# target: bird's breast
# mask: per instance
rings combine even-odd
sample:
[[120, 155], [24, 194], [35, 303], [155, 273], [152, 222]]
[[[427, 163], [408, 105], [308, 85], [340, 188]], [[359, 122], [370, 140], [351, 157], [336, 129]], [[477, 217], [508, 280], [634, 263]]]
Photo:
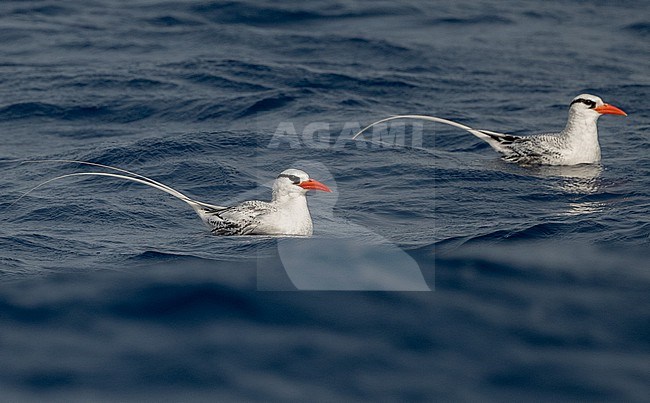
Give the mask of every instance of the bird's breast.
[[312, 235], [313, 230], [313, 226], [310, 214], [307, 205], [305, 197], [282, 204], [273, 211], [257, 218], [258, 223], [256, 230], [257, 233], [280, 235], [292, 235], [307, 236]]

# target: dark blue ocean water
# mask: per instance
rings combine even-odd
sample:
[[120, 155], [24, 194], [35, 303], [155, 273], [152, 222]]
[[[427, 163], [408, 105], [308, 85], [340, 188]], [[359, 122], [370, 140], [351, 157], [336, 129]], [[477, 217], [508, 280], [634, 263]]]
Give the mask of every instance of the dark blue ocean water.
[[[584, 400], [645, 401], [650, 393], [650, 113], [646, 105], [650, 96], [650, 7], [646, 1], [595, 2], [561, 1], [360, 2], [344, 1], [6, 1], [0, 3], [0, 350], [0, 401], [214, 401], [218, 400], [309, 401], [425, 401]], [[69, 178], [43, 186], [11, 205], [24, 192], [54, 176], [97, 169], [65, 163], [20, 163], [36, 159], [75, 159], [113, 165], [149, 176], [200, 200], [220, 204], [271, 196], [267, 184], [285, 167], [301, 167], [336, 191], [309, 197], [316, 232], [312, 239], [220, 238], [211, 236], [187, 205], [154, 189], [104, 178]], [[569, 100], [581, 92], [591, 92], [629, 112], [628, 118], [604, 116], [599, 123], [603, 160], [600, 166], [565, 168], [524, 168], [502, 162], [488, 146], [465, 132], [435, 124], [391, 126], [393, 147], [347, 140], [356, 128], [393, 114], [420, 113], [453, 119], [475, 127], [520, 134], [562, 129]]]

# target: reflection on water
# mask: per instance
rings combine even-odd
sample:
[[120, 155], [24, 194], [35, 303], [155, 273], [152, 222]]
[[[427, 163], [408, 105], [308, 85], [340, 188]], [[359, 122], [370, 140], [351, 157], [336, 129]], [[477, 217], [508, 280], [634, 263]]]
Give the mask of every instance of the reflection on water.
[[560, 215], [573, 216], [583, 215], [596, 213], [605, 210], [606, 204], [602, 202], [574, 202], [568, 204], [568, 209], [560, 213]]
[[583, 164], [572, 166], [538, 166], [530, 168], [532, 174], [536, 176], [547, 177], [557, 177], [557, 189], [567, 193], [587, 195], [597, 193], [600, 189], [601, 180], [600, 176], [603, 170], [602, 166], [598, 164]]
[[[584, 164], [573, 166], [551, 166], [535, 167], [534, 172], [541, 176], [557, 179], [551, 186], [555, 189], [568, 194], [577, 195], [590, 195], [599, 193], [602, 188], [601, 174], [603, 170], [602, 166], [598, 164]], [[600, 201], [588, 201], [577, 201], [569, 202], [566, 210], [560, 212], [560, 215], [571, 216], [576, 216], [596, 213], [604, 210], [606, 204]]]
[[523, 166], [512, 164], [504, 164], [500, 169], [513, 174], [530, 176], [545, 179], [544, 183], [551, 193], [555, 194], [562, 193], [574, 198], [567, 203], [567, 209], [559, 212], [560, 215], [574, 216], [587, 214], [591, 214], [602, 211], [607, 206], [603, 201], [579, 200], [583, 197], [602, 193], [604, 189], [603, 182], [601, 175], [604, 170], [600, 164], [584, 164], [572, 166]]

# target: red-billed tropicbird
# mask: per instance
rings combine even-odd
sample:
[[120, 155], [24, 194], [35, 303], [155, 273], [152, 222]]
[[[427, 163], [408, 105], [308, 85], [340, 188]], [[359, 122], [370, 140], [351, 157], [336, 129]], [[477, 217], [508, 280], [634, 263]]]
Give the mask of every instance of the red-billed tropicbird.
[[564, 129], [560, 132], [539, 134], [528, 136], [520, 136], [501, 133], [485, 130], [477, 130], [462, 124], [445, 119], [423, 115], [402, 115], [390, 117], [373, 123], [354, 135], [353, 139], [371, 127], [390, 120], [403, 118], [428, 120], [447, 124], [464, 129], [485, 141], [494, 149], [503, 155], [503, 160], [519, 163], [525, 165], [571, 165], [595, 163], [600, 162], [601, 156], [597, 128], [597, 120], [601, 115], [608, 114], [628, 116], [625, 112], [617, 107], [603, 102], [601, 98], [588, 94], [581, 94], [574, 98], [570, 104], [568, 120]]
[[306, 172], [296, 169], [288, 169], [279, 174], [272, 185], [272, 198], [271, 202], [259, 201], [247, 201], [228, 207], [209, 204], [195, 200], [168, 186], [147, 177], [122, 169], [106, 165], [83, 161], [63, 160], [32, 161], [33, 162], [66, 162], [77, 163], [105, 168], [123, 173], [121, 174], [102, 172], [82, 172], [67, 174], [53, 178], [35, 187], [21, 197], [41, 186], [52, 181], [68, 177], [81, 176], [102, 176], [123, 179], [139, 183], [153, 187], [169, 194], [189, 204], [215, 235], [277, 235], [310, 236], [313, 232], [313, 226], [306, 199], [306, 193], [310, 190], [331, 191], [327, 186], [309, 177]]

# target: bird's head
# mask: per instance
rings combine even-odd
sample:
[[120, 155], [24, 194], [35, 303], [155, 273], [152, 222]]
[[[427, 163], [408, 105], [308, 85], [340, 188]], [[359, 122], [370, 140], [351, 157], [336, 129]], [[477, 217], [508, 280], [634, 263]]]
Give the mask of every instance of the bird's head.
[[293, 195], [303, 195], [310, 190], [318, 190], [328, 192], [332, 191], [325, 185], [313, 179], [311, 179], [307, 173], [301, 170], [295, 169], [288, 169], [279, 174], [273, 185], [274, 194]]
[[570, 104], [570, 113], [589, 118], [596, 119], [602, 115], [607, 114], [628, 116], [625, 112], [617, 107], [603, 102], [601, 98], [597, 96], [589, 94], [581, 94], [574, 98]]

